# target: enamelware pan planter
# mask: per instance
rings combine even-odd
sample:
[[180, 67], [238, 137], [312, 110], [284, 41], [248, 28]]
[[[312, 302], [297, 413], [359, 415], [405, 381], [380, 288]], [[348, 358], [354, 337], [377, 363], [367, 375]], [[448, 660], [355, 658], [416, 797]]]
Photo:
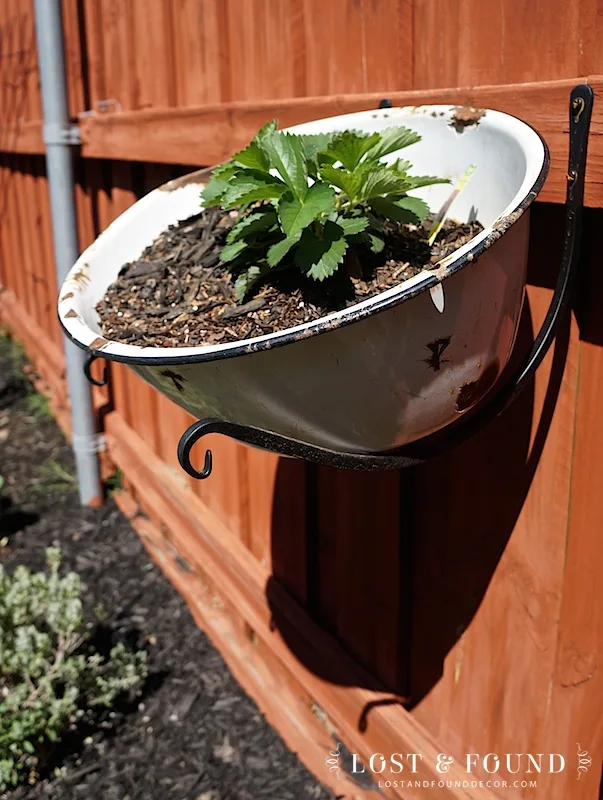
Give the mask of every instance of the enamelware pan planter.
[[[59, 297], [59, 318], [68, 337], [95, 357], [126, 363], [135, 373], [214, 430], [231, 425], [238, 439], [270, 447], [270, 442], [291, 442], [291, 447], [270, 448], [294, 454], [295, 444], [338, 457], [392, 453], [457, 421], [492, 389], [512, 352], [525, 290], [530, 206], [545, 182], [549, 165], [547, 146], [531, 127], [508, 114], [487, 110], [471, 115], [449, 106], [426, 106], [413, 108], [381, 109], [315, 121], [290, 129], [299, 134], [352, 129], [369, 132], [400, 124], [419, 132], [422, 141], [413, 146], [413, 170], [419, 174], [438, 174], [456, 183], [471, 163], [476, 173], [455, 201], [453, 216], [461, 221], [479, 218], [485, 229], [445, 259], [385, 292], [314, 321], [246, 340], [192, 347], [144, 347], [108, 340], [102, 332], [96, 307], [126, 262], [134, 262], [162, 231], [200, 211], [200, 192], [209, 179], [209, 169], [172, 181], [149, 194], [124, 213], [84, 252], [66, 278]], [[450, 196], [450, 186], [435, 185], [416, 191], [434, 210]], [[257, 431], [260, 440], [240, 433], [245, 430]]]

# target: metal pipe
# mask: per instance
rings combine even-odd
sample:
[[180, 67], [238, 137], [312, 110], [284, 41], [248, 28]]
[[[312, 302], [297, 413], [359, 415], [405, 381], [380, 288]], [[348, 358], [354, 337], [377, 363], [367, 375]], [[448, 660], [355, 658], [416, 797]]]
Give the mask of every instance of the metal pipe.
[[[47, 173], [49, 189], [56, 272], [59, 287], [78, 256], [77, 227], [73, 189], [74, 185], [71, 147], [79, 141], [77, 128], [72, 128], [69, 117], [65, 71], [61, 0], [35, 0], [35, 22], [42, 100]], [[71, 409], [73, 444], [81, 505], [99, 503], [101, 498], [101, 487], [97, 453], [99, 438], [96, 434], [89, 387], [84, 372], [86, 354], [65, 339], [67, 382]]]

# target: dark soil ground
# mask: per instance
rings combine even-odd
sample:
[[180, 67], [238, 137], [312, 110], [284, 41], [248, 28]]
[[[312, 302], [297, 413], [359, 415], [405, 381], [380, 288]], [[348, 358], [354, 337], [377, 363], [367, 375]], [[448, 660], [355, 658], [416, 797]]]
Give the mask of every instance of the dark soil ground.
[[218, 259], [225, 238], [237, 215], [211, 208], [168, 229], [144, 252], [139, 260], [126, 265], [97, 307], [104, 336], [109, 339], [137, 345], [174, 347], [224, 343], [263, 335], [317, 319], [334, 310], [345, 308], [395, 286], [457, 249], [484, 229], [479, 222], [463, 224], [448, 219], [432, 247], [427, 243], [427, 228], [388, 222], [385, 250], [376, 257], [367, 250], [361, 260], [350, 256], [332, 277], [322, 282], [300, 278], [298, 270], [278, 272], [244, 305], [236, 304], [232, 274]]
[[58, 543], [64, 552], [64, 568], [77, 571], [86, 583], [85, 603], [88, 617], [101, 639], [123, 640], [148, 650], [150, 676], [142, 696], [130, 707], [117, 707], [96, 731], [87, 731], [65, 740], [57, 756], [57, 766], [63, 765], [59, 775], [51, 775], [34, 786], [23, 786], [4, 796], [13, 800], [202, 800], [325, 800], [333, 795], [315, 781], [265, 721], [253, 702], [244, 694], [205, 635], [196, 626], [183, 601], [148, 556], [133, 530], [111, 500], [100, 510], [82, 509], [78, 504], [71, 452], [40, 397], [34, 394], [12, 360], [12, 349], [6, 339], [0, 339], [0, 471], [6, 482], [0, 494], [0, 559], [9, 571], [21, 563], [33, 569], [43, 569], [45, 547]]

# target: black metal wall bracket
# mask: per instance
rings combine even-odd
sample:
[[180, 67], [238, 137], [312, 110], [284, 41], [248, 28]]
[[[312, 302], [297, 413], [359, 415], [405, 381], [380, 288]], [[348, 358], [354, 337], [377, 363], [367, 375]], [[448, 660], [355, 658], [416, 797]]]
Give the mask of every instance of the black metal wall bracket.
[[99, 380], [95, 379], [91, 374], [91, 365], [100, 357], [91, 353], [85, 360], [83, 368], [85, 376], [92, 385], [100, 387], [105, 386], [107, 383], [108, 369], [106, 363], [104, 365], [102, 378]]
[[503, 412], [527, 385], [542, 362], [552, 343], [565, 313], [569, 308], [578, 270], [585, 182], [585, 174], [588, 138], [593, 101], [593, 90], [587, 85], [578, 85], [572, 91], [570, 97], [570, 141], [567, 183], [565, 233], [561, 266], [554, 294], [544, 322], [529, 353], [519, 368], [478, 411], [434, 437], [416, 442], [388, 452], [372, 454], [344, 453], [306, 444], [283, 436], [247, 426], [214, 418], [201, 420], [190, 426], [181, 438], [178, 447], [178, 460], [187, 474], [198, 479], [208, 478], [212, 469], [212, 453], [207, 449], [203, 469], [197, 472], [190, 460], [191, 450], [200, 438], [210, 433], [220, 433], [244, 443], [282, 455], [294, 457], [329, 466], [358, 470], [392, 469], [413, 466], [449, 450], [475, 434]]

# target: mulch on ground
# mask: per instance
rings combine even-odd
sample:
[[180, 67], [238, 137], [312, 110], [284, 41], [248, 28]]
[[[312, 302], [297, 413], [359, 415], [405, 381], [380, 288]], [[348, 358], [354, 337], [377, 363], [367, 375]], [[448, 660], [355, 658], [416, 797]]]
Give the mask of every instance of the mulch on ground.
[[10, 345], [4, 338], [0, 342], [0, 471], [6, 483], [0, 494], [0, 560], [9, 571], [21, 563], [32, 569], [43, 569], [45, 547], [58, 544], [63, 550], [63, 568], [78, 571], [86, 585], [85, 602], [87, 614], [100, 638], [128, 641], [133, 647], [147, 648], [150, 676], [143, 694], [132, 707], [118, 707], [106, 716], [101, 729], [68, 738], [63, 744], [61, 776], [51, 775], [32, 787], [23, 786], [4, 796], [13, 800], [101, 800], [296, 800], [329, 798], [334, 796], [311, 776], [265, 721], [255, 704], [244, 694], [207, 638], [197, 627], [183, 600], [153, 563], [127, 521], [110, 499], [102, 509], [82, 509], [78, 503], [71, 452], [55, 423], [12, 362]]

